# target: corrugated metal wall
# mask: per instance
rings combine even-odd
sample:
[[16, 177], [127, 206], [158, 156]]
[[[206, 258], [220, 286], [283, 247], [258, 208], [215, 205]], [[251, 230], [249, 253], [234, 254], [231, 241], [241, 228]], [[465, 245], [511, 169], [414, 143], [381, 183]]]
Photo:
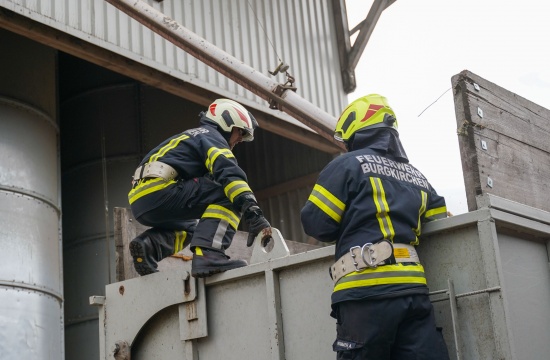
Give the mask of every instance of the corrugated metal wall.
[[[240, 166], [246, 171], [250, 185], [254, 191], [265, 214], [273, 226], [279, 229], [288, 240], [318, 244], [315, 240], [308, 238], [303, 231], [300, 219], [300, 212], [311, 192], [313, 184], [304, 184], [304, 181], [296, 181], [305, 177], [315, 180], [314, 175], [320, 171], [334, 156], [325, 153], [266, 131], [258, 131], [253, 142], [240, 145], [235, 147], [234, 152]], [[296, 185], [284, 186], [278, 191], [276, 187], [289, 182]]]
[[[149, 0], [148, 3], [189, 29], [266, 75], [278, 65], [279, 57], [290, 66], [289, 72], [294, 76], [301, 96], [333, 115], [338, 115], [347, 99], [342, 86], [335, 33], [333, 29], [331, 2], [322, 0], [303, 0], [283, 1], [261, 0], [167, 0], [160, 2]], [[268, 111], [266, 102], [258, 98], [235, 83], [174, 46], [102, 0], [0, 0], [0, 5], [16, 12], [85, 40], [123, 55], [206, 89], [240, 100], [247, 99], [259, 109]], [[278, 117], [289, 118], [286, 114], [279, 113]], [[278, 79], [283, 82], [283, 76]]]

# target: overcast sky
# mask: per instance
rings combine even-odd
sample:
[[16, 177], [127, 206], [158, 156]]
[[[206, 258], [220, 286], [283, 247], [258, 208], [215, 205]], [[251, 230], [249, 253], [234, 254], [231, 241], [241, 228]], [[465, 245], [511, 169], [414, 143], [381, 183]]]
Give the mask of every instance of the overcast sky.
[[[350, 101], [370, 93], [379, 93], [387, 97], [397, 116], [401, 138], [412, 164], [424, 173], [434, 188], [446, 198], [449, 211], [455, 214], [467, 212], [467, 207], [456, 128], [456, 122], [452, 92], [446, 92], [451, 86], [451, 77], [463, 70], [468, 70], [498, 85], [550, 110], [550, 1], [542, 0], [398, 0], [383, 12], [356, 69], [357, 90], [348, 97]], [[366, 17], [373, 1], [363, 0], [347, 0], [350, 30]], [[419, 117], [419, 114], [444, 93], [442, 97]]]

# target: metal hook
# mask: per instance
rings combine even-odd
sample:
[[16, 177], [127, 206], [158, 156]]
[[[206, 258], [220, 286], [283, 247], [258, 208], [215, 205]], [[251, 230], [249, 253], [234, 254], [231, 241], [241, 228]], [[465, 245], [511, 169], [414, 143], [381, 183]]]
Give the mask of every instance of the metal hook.
[[279, 65], [277, 67], [273, 72], [269, 71], [268, 71], [271, 75], [276, 76], [277, 74], [286, 72], [289, 68], [289, 65], [281, 61]]

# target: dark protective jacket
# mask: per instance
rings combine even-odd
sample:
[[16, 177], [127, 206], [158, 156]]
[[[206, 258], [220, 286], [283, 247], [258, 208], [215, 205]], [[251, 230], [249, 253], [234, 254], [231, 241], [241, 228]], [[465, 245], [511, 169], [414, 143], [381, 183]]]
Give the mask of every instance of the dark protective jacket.
[[[301, 214], [302, 224], [307, 234], [321, 241], [328, 242], [336, 242], [335, 260], [348, 252], [352, 246], [361, 246], [368, 242], [375, 243], [385, 239], [392, 242], [418, 245], [423, 223], [435, 219], [445, 217], [447, 212], [444, 198], [438, 195], [421, 172], [409, 163], [396, 133], [388, 128], [359, 132], [349, 144], [351, 151], [336, 158], [323, 169]], [[368, 297], [386, 297], [427, 292], [426, 281], [422, 265], [417, 263], [400, 263], [393, 265], [386, 265], [351, 273], [340, 279], [335, 285], [332, 300], [333, 304], [341, 301], [361, 299]]]
[[[202, 118], [198, 128], [190, 129], [165, 140], [147, 154], [141, 162], [140, 166], [153, 161], [160, 161], [171, 166], [177, 171], [178, 175], [176, 179], [168, 181], [158, 178], [140, 180], [128, 194], [130, 205], [144, 196], [148, 196], [166, 188], [175, 185], [178, 180], [186, 180], [201, 177], [207, 175], [222, 186], [228, 199], [232, 202], [237, 195], [249, 192], [252, 193], [245, 173], [238, 165], [237, 161], [229, 147], [228, 141], [217, 129], [216, 125]], [[133, 213], [137, 218], [144, 212], [150, 209], [140, 206], [132, 209], [139, 208], [139, 213]]]

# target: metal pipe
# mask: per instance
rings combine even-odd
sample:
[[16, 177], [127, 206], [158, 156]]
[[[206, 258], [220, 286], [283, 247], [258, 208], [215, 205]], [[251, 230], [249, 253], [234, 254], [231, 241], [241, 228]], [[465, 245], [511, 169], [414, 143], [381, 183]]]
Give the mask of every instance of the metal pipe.
[[283, 111], [314, 130], [320, 135], [344, 150], [344, 145], [333, 138], [336, 119], [332, 116], [292, 91], [286, 90], [279, 94], [274, 93], [279, 84], [231, 55], [225, 52], [146, 3], [138, 0], [105, 0], [109, 3], [183, 50], [258, 96], [267, 101], [276, 103], [279, 110]]
[[450, 306], [454, 337], [456, 349], [456, 360], [462, 360], [461, 351], [461, 347], [459, 334], [458, 312], [457, 305], [456, 296], [453, 283], [451, 279], [448, 279], [448, 283]]

